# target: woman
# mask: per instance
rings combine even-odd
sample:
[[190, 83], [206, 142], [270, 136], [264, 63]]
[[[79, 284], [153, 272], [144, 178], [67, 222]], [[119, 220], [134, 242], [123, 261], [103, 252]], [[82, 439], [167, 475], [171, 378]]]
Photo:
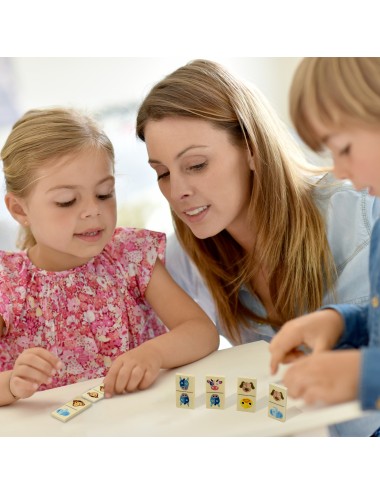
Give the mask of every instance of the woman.
[[207, 60], [196, 60], [178, 69], [153, 87], [140, 106], [137, 118], [137, 134], [147, 145], [150, 165], [156, 170], [161, 191], [170, 203], [176, 234], [185, 252], [173, 240], [168, 252], [168, 268], [177, 282], [212, 314], [212, 308], [204, 290], [203, 280], [215, 304], [217, 324], [220, 331], [233, 344], [264, 339], [269, 341], [283, 323], [296, 316], [316, 309], [328, 301], [360, 303], [368, 300], [368, 246], [371, 228], [379, 209], [378, 203], [365, 192], [355, 192], [349, 184], [335, 181], [330, 174], [309, 164], [277, 116], [259, 92], [236, 78], [220, 65]]
[[[167, 253], [168, 269], [179, 284], [212, 316], [210, 302], [205, 295], [206, 286], [215, 307], [215, 317], [219, 331], [233, 344], [262, 340], [270, 341], [280, 326], [292, 318], [317, 309], [325, 303], [366, 303], [369, 296], [368, 262], [369, 242], [372, 226], [379, 213], [379, 202], [364, 191], [355, 192], [349, 183], [337, 182], [328, 172], [308, 164], [292, 137], [258, 90], [239, 80], [216, 62], [196, 60], [176, 70], [154, 86], [141, 104], [137, 118], [137, 136], [146, 143], [150, 164], [156, 172], [160, 189], [170, 204], [177, 238], [184, 251], [173, 243]], [[330, 432], [334, 435], [370, 435], [379, 425], [377, 416], [333, 427]]]

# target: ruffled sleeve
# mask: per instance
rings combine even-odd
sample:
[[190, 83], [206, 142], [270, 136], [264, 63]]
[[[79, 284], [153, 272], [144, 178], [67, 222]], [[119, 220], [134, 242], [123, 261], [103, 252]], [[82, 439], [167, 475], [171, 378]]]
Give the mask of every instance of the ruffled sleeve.
[[119, 266], [127, 275], [129, 282], [129, 289], [135, 291], [134, 295], [144, 297], [146, 289], [151, 278], [157, 259], [165, 264], [166, 235], [163, 233], [143, 229], [127, 228], [117, 228], [111, 245], [112, 255]]
[[25, 300], [26, 294], [25, 284], [23, 282], [23, 278], [25, 271], [25, 265], [24, 254], [20, 253], [12, 253], [0, 251], [0, 314], [5, 323], [5, 329], [4, 333], [6, 334], [10, 327], [16, 325]]

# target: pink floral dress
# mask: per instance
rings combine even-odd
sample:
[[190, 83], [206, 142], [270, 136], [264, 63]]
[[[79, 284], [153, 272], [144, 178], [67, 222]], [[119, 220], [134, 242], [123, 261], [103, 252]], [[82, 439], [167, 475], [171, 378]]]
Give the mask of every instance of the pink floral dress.
[[5, 330], [0, 338], [0, 371], [11, 370], [19, 354], [27, 348], [42, 347], [57, 355], [65, 365], [48, 386], [42, 385], [40, 390], [105, 376], [113, 360], [118, 356], [167, 331], [144, 298], [157, 258], [164, 262], [165, 246], [165, 234], [141, 229], [117, 228], [111, 241], [100, 254], [84, 265], [67, 271], [49, 272], [35, 267], [24, 252], [12, 253], [0, 251], [0, 313], [5, 323]]

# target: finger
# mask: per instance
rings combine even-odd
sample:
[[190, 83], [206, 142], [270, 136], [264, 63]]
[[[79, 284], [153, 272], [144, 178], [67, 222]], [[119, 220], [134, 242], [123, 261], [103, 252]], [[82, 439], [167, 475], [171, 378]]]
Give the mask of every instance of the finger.
[[142, 390], [148, 388], [156, 379], [159, 371], [153, 372], [155, 371], [147, 370], [144, 374], [143, 378], [140, 382], [139, 386], [138, 386], [140, 390]]
[[302, 339], [298, 333], [298, 331], [296, 331], [292, 328], [290, 328], [285, 325], [274, 337], [269, 345], [269, 349], [271, 353], [271, 369], [272, 373], [277, 372], [279, 364], [285, 361], [284, 360], [285, 356], [293, 352], [303, 343]]
[[36, 371], [45, 375], [45, 379], [49, 378], [55, 374], [57, 370], [55, 366], [51, 364], [51, 359], [47, 360], [39, 354], [30, 352], [28, 353], [25, 352], [16, 360], [14, 370], [16, 374], [21, 375], [20, 372], [25, 378], [32, 369]]
[[13, 373], [14, 377], [18, 377], [18, 378], [38, 384], [38, 386], [43, 383], [48, 384], [52, 383], [52, 372], [54, 371], [46, 372], [42, 371], [38, 369], [25, 364], [20, 364], [13, 369]]
[[139, 366], [134, 366], [131, 370], [130, 368], [127, 372], [123, 372], [120, 376], [120, 387], [124, 390], [130, 392], [134, 391], [138, 388], [140, 383], [144, 377], [145, 372], [143, 368]]
[[12, 383], [12, 389], [16, 392], [13, 394], [19, 398], [27, 398], [33, 395], [37, 390], [39, 386], [38, 383], [34, 382], [12, 375], [11, 379]]
[[120, 367], [122, 366], [122, 363], [120, 359], [116, 359], [112, 364], [111, 367], [106, 376], [103, 383], [104, 385], [104, 390], [105, 398], [109, 398], [113, 396], [115, 393], [115, 387], [116, 381]]

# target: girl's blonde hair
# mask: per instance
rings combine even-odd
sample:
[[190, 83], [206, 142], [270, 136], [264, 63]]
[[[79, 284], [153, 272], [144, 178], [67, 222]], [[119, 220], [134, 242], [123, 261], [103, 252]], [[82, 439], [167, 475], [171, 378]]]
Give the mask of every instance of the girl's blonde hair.
[[[153, 87], [141, 105], [137, 118], [137, 136], [144, 141], [144, 130], [148, 120], [159, 120], [169, 116], [181, 116], [206, 120], [216, 128], [229, 132], [232, 143], [249, 149], [254, 157], [254, 172], [251, 177], [251, 194], [249, 208], [250, 223], [256, 239], [255, 248], [248, 253], [224, 230], [212, 237], [201, 240], [195, 237], [188, 226], [172, 212], [176, 233], [182, 245], [205, 279], [217, 306], [220, 321], [229, 338], [236, 343], [241, 343], [239, 325], [248, 326], [251, 320], [261, 323], [265, 322], [277, 326], [296, 316], [316, 309], [321, 305], [324, 290], [333, 286], [333, 265], [323, 220], [313, 200], [311, 175], [317, 173], [315, 167], [308, 166], [302, 154], [279, 119], [259, 92], [239, 80], [218, 64], [207, 60], [195, 60], [173, 72]], [[264, 318], [245, 307], [239, 298], [239, 289], [244, 285], [254, 293], [254, 281], [262, 266], [266, 266], [270, 292], [279, 320]]]
[[318, 121], [333, 128], [352, 123], [363, 123], [371, 125], [379, 125], [380, 121], [380, 58], [348, 58], [320, 57], [322, 58], [306, 58], [301, 61], [295, 73], [290, 90], [290, 112], [292, 120], [300, 136], [313, 150], [318, 151], [322, 150], [322, 139], [313, 126], [313, 121]]
[[[36, 172], [42, 168], [49, 166], [59, 158], [66, 155], [78, 153], [87, 148], [94, 148], [105, 151], [112, 164], [114, 163], [114, 151], [112, 143], [96, 122], [90, 116], [70, 108], [53, 107], [44, 109], [34, 109], [27, 112], [15, 123], [1, 151], [1, 157], [5, 179], [6, 190], [20, 198], [27, 196], [36, 180]], [[17, 245], [23, 250], [35, 245], [36, 241], [28, 227], [22, 227]]]

